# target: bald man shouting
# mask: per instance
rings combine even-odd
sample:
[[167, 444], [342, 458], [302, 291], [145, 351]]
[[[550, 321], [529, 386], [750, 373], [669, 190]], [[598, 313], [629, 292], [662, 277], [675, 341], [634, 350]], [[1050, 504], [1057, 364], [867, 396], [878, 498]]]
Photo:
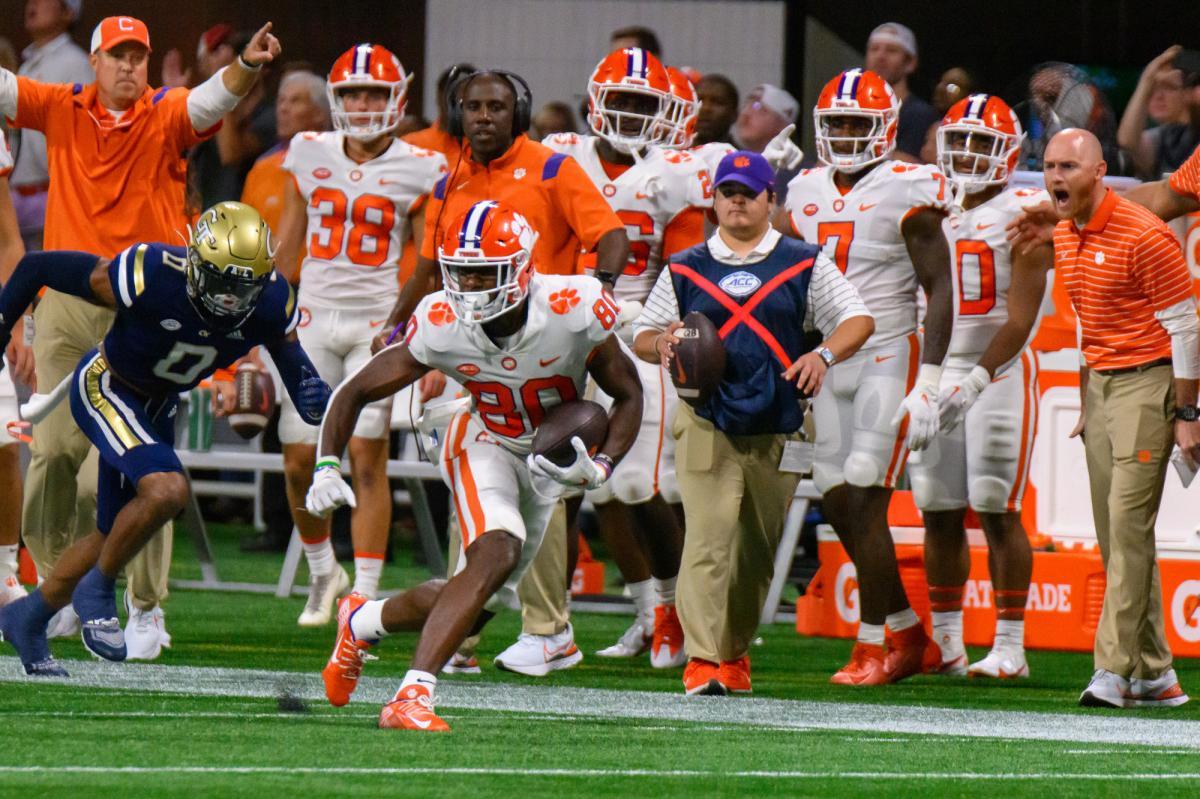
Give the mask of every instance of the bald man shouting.
[[1097, 536], [1108, 581], [1094, 648], [1096, 672], [1079, 700], [1081, 705], [1120, 708], [1177, 706], [1189, 700], [1178, 683], [1165, 637], [1154, 528], [1171, 450], [1177, 443], [1187, 461], [1200, 462], [1200, 414], [1197, 410], [1197, 379], [1200, 375], [1200, 333], [1188, 270], [1175, 237], [1160, 219], [1142, 206], [1118, 196], [1101, 183], [1107, 169], [1098, 140], [1090, 132], [1069, 128], [1051, 138], [1044, 155], [1044, 177], [1058, 221], [1053, 234], [1055, 266], [1073, 305], [1080, 327], [1081, 419], [1072, 435], [1083, 434]]

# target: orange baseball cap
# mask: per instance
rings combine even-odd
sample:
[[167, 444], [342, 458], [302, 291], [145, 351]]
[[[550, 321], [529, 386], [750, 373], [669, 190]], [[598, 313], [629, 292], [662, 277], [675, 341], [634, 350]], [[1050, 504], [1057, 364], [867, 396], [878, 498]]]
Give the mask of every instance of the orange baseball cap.
[[111, 16], [104, 19], [94, 28], [91, 39], [91, 53], [95, 53], [101, 50], [107, 51], [121, 43], [131, 41], [138, 42], [150, 50], [150, 41], [147, 27], [143, 22], [135, 18], [127, 16]]

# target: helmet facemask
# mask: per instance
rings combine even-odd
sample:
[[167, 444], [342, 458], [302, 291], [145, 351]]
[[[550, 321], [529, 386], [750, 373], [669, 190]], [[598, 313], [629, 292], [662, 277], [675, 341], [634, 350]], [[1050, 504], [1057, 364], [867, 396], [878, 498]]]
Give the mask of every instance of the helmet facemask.
[[[896, 114], [890, 110], [871, 110], [855, 108], [815, 108], [814, 113], [815, 137], [818, 157], [824, 163], [842, 172], [856, 172], [886, 159], [894, 149], [894, 141], [891, 132], [896, 124]], [[832, 120], [841, 117], [854, 117], [870, 121], [869, 131], [861, 135], [848, 135], [834, 136], [829, 133]]]
[[[407, 74], [401, 81], [393, 83], [370, 80], [348, 80], [327, 84], [327, 91], [334, 128], [349, 137], [362, 141], [369, 141], [394, 131], [404, 117], [407, 87], [413, 76]], [[380, 88], [389, 92], [386, 107], [379, 111], [346, 111], [344, 103], [343, 92], [360, 88]]]
[[217, 265], [204, 259], [194, 248], [188, 247], [187, 292], [193, 306], [209, 326], [218, 331], [230, 331], [239, 327], [249, 318], [270, 278], [270, 274], [255, 278], [251, 269], [228, 265], [224, 271]]
[[537, 238], [535, 234], [528, 247], [510, 255], [491, 257], [478, 250], [460, 248], [451, 256], [440, 250], [439, 259], [445, 292], [455, 310], [457, 317], [467, 324], [482, 324], [495, 319], [519, 306], [527, 295], [532, 266], [531, 254]]
[[980, 192], [991, 186], [1006, 184], [1009, 178], [1010, 163], [1020, 148], [1021, 137], [1004, 134], [983, 125], [958, 123], [939, 126], [936, 136], [939, 169], [956, 188], [956, 193], [968, 195]]
[[[589, 122], [592, 129], [597, 135], [603, 138], [619, 152], [629, 154], [661, 140], [667, 129], [665, 124], [672, 98], [654, 89], [616, 84], [600, 84], [593, 82], [589, 88], [590, 103]], [[612, 100], [625, 108], [611, 108]], [[640, 109], [628, 107], [636, 104], [644, 107]], [[630, 95], [633, 97], [617, 99], [621, 95]]]

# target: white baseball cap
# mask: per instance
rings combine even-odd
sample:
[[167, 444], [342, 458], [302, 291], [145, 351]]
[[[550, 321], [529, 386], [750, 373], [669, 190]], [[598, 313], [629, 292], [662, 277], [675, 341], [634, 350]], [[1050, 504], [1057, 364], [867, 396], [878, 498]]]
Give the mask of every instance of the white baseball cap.
[[886, 22], [876, 27], [870, 35], [867, 42], [868, 46], [875, 41], [881, 41], [896, 44], [913, 57], [917, 57], [917, 44], [915, 35], [911, 29], [902, 24], [894, 22]]
[[753, 89], [750, 94], [759, 93], [759, 103], [779, 115], [789, 123], [794, 123], [798, 117], [799, 105], [796, 99], [786, 90], [771, 84], [760, 84]]

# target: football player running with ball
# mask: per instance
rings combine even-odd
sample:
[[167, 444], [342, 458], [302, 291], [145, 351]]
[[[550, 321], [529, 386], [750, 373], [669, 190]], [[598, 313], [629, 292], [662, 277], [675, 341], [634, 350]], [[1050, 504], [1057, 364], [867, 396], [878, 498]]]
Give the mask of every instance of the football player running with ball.
[[[364, 407], [407, 386], [432, 369], [463, 375], [474, 402], [451, 420], [439, 459], [443, 478], [450, 488], [462, 530], [463, 553], [450, 580], [433, 579], [384, 602], [352, 593], [339, 604], [337, 640], [323, 675], [328, 700], [337, 707], [348, 703], [370, 648], [383, 636], [400, 631], [421, 632], [411, 666], [394, 698], [381, 711], [379, 727], [434, 731], [449, 730], [433, 709], [436, 675], [466, 637], [475, 633], [515, 594], [517, 584], [535, 555], [562, 491], [600, 488], [633, 443], [641, 422], [642, 396], [637, 371], [613, 334], [618, 310], [596, 280], [587, 276], [536, 275], [532, 258], [536, 233], [521, 215], [493, 201], [481, 201], [454, 220], [438, 253], [444, 289], [424, 297], [406, 325], [404, 343], [385, 349], [337, 389], [321, 429], [318, 460], [306, 506], [311, 513], [324, 517], [341, 505], [356, 503], [353, 493], [341, 477], [339, 457], [350, 438], [356, 418]], [[530, 454], [533, 435], [549, 407], [581, 397], [589, 375], [613, 400], [606, 439], [592, 456], [577, 437], [573, 441], [577, 457], [565, 468]]]
[[101, 344], [83, 357], [71, 378], [69, 393], [72, 418], [100, 453], [96, 531], [66, 550], [42, 585], [31, 594], [0, 609], [0, 632], [16, 649], [28, 675], [67, 676], [50, 654], [46, 637], [47, 623], [57, 610], [72, 602], [81, 620], [83, 645], [98, 657], [119, 662], [127, 657], [124, 635], [117, 617], [114, 585], [121, 570], [159, 528], [182, 511], [189, 497], [189, 485], [173, 446], [178, 397], [220, 366], [230, 364], [260, 344], [267, 348], [292, 399], [308, 424], [318, 425], [330, 393], [295, 337], [299, 314], [292, 288], [275, 273], [270, 232], [256, 210], [237, 202], [222, 202], [202, 213], [186, 248], [146, 243], [133, 245], [110, 260], [82, 252], [52, 251], [28, 254], [0, 294], [0, 350], [7, 344], [13, 325], [44, 286], [117, 311], [115, 322]]
[[[925, 450], [911, 456], [909, 470], [914, 499], [923, 514], [926, 529], [925, 557], [938, 657], [927, 660], [926, 670], [946, 674], [1009, 678], [1029, 676], [1023, 645], [1024, 614], [1032, 568], [1032, 552], [1019, 515], [1035, 435], [1038, 397], [1036, 355], [1027, 347], [1036, 331], [1054, 250], [1048, 242], [1026, 250], [1016, 250], [1006, 241], [1005, 228], [1027, 208], [1048, 200], [1044, 190], [1007, 188], [1021, 147], [1022, 128], [1008, 105], [998, 97], [975, 93], [951, 107], [937, 132], [938, 163], [954, 188], [956, 203], [944, 225], [951, 247], [958, 314], [940, 384], [940, 432]], [[968, 667], [963, 640], [962, 601], [970, 560], [963, 519], [968, 506], [977, 513], [989, 547], [989, 563], [998, 616], [993, 650], [982, 660]]]
[[[398, 269], [404, 246], [411, 233], [418, 249], [423, 236], [425, 199], [447, 167], [444, 156], [395, 139], [393, 133], [403, 117], [410, 78], [395, 55], [380, 45], [359, 44], [342, 54], [331, 68], [327, 86], [335, 132], [301, 132], [292, 139], [283, 166], [294, 178], [285, 195], [278, 258], [281, 270], [290, 271], [301, 261], [299, 299], [301, 319], [298, 335], [323, 376], [335, 385], [370, 359], [372, 338], [379, 332], [399, 292]], [[359, 418], [349, 445], [352, 480], [360, 503], [352, 513], [351, 532], [355, 555], [354, 591], [372, 598], [377, 593], [390, 524], [392, 500], [386, 469], [392, 402], [389, 396], [365, 409]], [[328, 624], [336, 599], [351, 588], [345, 570], [335, 561], [328, 520], [314, 518], [300, 509], [309, 486], [315, 460], [316, 430], [303, 422], [293, 403], [284, 402], [280, 423], [288, 498], [304, 547], [311, 575], [308, 600], [297, 622], [303, 627]]]
[[[813, 404], [817, 436], [813, 480], [823, 495], [822, 507], [857, 569], [862, 609], [858, 638], [849, 663], [833, 676], [833, 683], [850, 685], [885, 684], [919, 673], [929, 640], [902, 587], [887, 517], [889, 502], [908, 450], [924, 449], [937, 431], [939, 380], [952, 326], [953, 307], [948, 245], [942, 227], [948, 197], [945, 177], [934, 166], [916, 166], [889, 159], [895, 148], [899, 103], [890, 86], [875, 73], [852, 68], [825, 85], [814, 111], [816, 143], [823, 167], [802, 171], [789, 185], [786, 207], [788, 220], [779, 226], [823, 248], [858, 291], [875, 319], [875, 333], [857, 353], [833, 370]], [[923, 345], [918, 336], [918, 291], [923, 289], [928, 299]], [[892, 634], [885, 656], [885, 624]]]

